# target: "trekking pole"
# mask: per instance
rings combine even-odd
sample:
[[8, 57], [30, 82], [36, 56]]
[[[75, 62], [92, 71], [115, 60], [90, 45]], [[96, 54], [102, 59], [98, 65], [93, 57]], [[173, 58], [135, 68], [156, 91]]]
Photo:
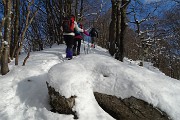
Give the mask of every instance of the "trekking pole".
[[89, 47], [89, 38], [88, 41], [87, 53], [88, 55]]
[[84, 50], [84, 52], [86, 55], [86, 51], [84, 38], [83, 39]]

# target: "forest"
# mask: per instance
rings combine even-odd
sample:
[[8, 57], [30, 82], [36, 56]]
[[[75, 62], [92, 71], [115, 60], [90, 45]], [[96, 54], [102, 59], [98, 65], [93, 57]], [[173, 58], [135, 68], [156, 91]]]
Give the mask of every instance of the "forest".
[[0, 60], [1, 74], [4, 75], [10, 71], [8, 64], [13, 60], [15, 60], [15, 65], [19, 65], [19, 56], [23, 53], [28, 54], [24, 60], [23, 66], [27, 63], [31, 52], [36, 51], [40, 51], [47, 47], [50, 47], [54, 44], [64, 44], [63, 36], [63, 32], [61, 28], [64, 17], [73, 14], [75, 15], [77, 21], [82, 23], [88, 32], [93, 27], [97, 28], [99, 35], [97, 43], [100, 46], [107, 49], [112, 57], [122, 62], [125, 57], [133, 60], [137, 60], [141, 61], [139, 65], [143, 66], [145, 62], [150, 62], [164, 73], [169, 76], [176, 79], [180, 79], [180, 0], [101, 0], [0, 0]]

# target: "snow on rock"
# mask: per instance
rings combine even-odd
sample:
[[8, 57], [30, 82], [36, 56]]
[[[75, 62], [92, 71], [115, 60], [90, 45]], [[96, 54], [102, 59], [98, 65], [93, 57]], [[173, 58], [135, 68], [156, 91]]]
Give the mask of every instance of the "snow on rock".
[[[93, 92], [94, 91], [107, 94], [112, 95], [123, 98], [128, 98], [132, 96], [150, 103], [154, 106], [159, 108], [167, 113], [170, 113], [171, 118], [180, 118], [180, 114], [178, 114], [177, 107], [180, 109], [180, 104], [177, 104], [177, 101], [180, 101], [180, 95], [173, 98], [167, 96], [172, 94], [177, 95], [180, 93], [180, 81], [173, 79], [162, 74], [156, 73], [156, 72], [140, 66], [128, 65], [104, 55], [88, 54], [90, 55], [81, 56], [76, 59], [59, 64], [56, 65], [50, 69], [49, 74], [49, 80], [50, 86], [54, 87], [60, 94], [68, 98], [71, 96], [77, 96], [74, 109], [77, 113], [80, 119], [87, 119], [90, 117], [87, 115], [91, 115], [93, 119], [99, 119], [98, 117], [106, 118], [108, 116], [104, 112], [100, 107], [94, 107], [98, 105], [94, 97]], [[108, 119], [112, 119], [110, 116]], [[174, 88], [171, 90], [172, 86]]]
[[77, 96], [77, 98], [75, 100], [75, 105], [73, 108], [74, 111], [76, 111], [77, 115], [80, 120], [101, 120], [99, 119], [106, 120], [113, 120], [113, 118], [109, 115], [100, 107], [95, 99], [93, 92], [91, 80], [91, 71], [87, 70], [86, 69], [84, 65], [75, 60], [71, 60], [71, 61], [64, 62], [56, 65], [49, 70], [49, 80], [48, 82], [50, 85], [52, 87], [63, 96], [64, 96], [67, 98], [71, 97], [72, 96]]

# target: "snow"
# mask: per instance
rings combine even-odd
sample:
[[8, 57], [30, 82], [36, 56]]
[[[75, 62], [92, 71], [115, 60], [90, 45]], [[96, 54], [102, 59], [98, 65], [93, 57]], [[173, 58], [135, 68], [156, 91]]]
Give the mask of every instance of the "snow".
[[4, 45], [8, 45], [8, 41], [3, 41]]
[[73, 120], [73, 115], [67, 115], [50, 112], [51, 108], [49, 102], [48, 90], [46, 85], [46, 81], [65, 97], [68, 98], [76, 94], [75, 105], [73, 108], [77, 113], [80, 120], [113, 120], [113, 118], [104, 111], [98, 104], [92, 92], [99, 92], [123, 98], [127, 98], [131, 96], [141, 99], [164, 111], [174, 120], [179, 120], [180, 116], [180, 81], [167, 76], [154, 67], [149, 63], [145, 63], [145, 67], [138, 66], [139, 61], [135, 61], [125, 58], [123, 63], [114, 59], [108, 54], [107, 50], [98, 46], [95, 48], [89, 48], [89, 54], [85, 54], [83, 44], [82, 47], [80, 56], [75, 57], [71, 60], [65, 60], [65, 45], [55, 45], [51, 48], [48, 48], [42, 51], [36, 52], [32, 52], [25, 66], [21, 66], [23, 59], [27, 56], [22, 54], [19, 59], [20, 65], [18, 66], [14, 66], [14, 60], [10, 64], [10, 72], [6, 75], [0, 77], [0, 120]]

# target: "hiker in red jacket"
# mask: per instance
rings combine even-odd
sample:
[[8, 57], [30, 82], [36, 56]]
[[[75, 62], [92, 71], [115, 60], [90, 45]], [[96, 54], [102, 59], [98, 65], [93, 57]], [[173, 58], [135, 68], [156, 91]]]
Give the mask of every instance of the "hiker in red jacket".
[[72, 50], [74, 38], [75, 35], [74, 30], [78, 31], [79, 32], [84, 32], [84, 30], [78, 27], [76, 20], [75, 22], [75, 17], [76, 16], [72, 15], [69, 17], [65, 17], [65, 20], [64, 18], [62, 26], [63, 28], [63, 35], [65, 42], [67, 46], [66, 51], [66, 58], [68, 58], [68, 60], [72, 59], [73, 54], [73, 50]]

